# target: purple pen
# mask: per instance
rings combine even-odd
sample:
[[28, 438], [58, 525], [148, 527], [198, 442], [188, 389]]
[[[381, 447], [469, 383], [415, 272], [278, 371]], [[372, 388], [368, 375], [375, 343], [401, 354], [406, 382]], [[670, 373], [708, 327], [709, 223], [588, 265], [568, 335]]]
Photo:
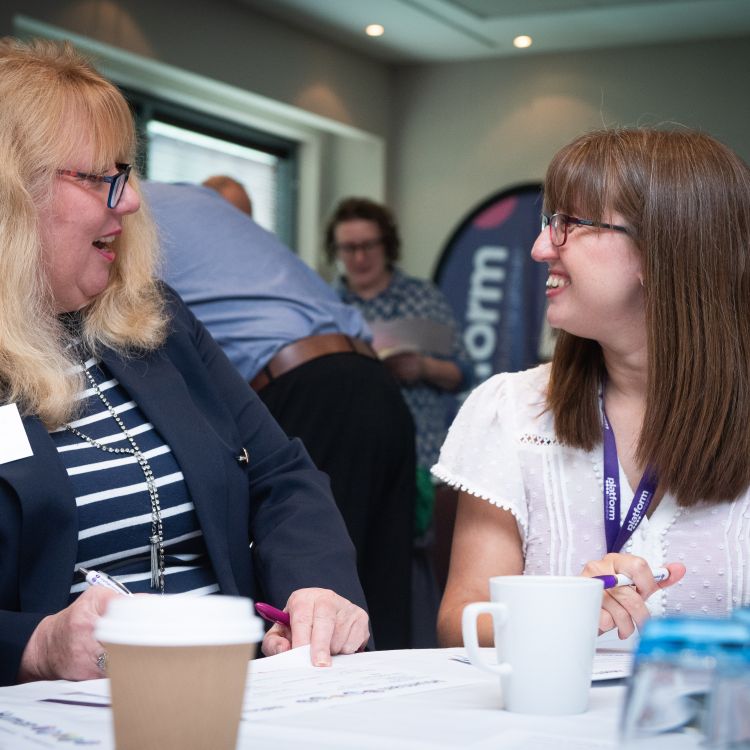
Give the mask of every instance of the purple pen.
[[290, 616], [285, 612], [265, 603], [256, 603], [255, 606], [256, 610], [260, 616], [268, 621], [290, 627]]
[[[629, 576], [620, 573], [607, 575], [593, 576], [595, 578], [603, 581], [604, 589], [613, 588], [619, 586], [633, 585], [633, 581]], [[668, 569], [664, 568], [657, 568], [652, 571], [653, 580], [657, 583], [667, 580], [670, 574]]]

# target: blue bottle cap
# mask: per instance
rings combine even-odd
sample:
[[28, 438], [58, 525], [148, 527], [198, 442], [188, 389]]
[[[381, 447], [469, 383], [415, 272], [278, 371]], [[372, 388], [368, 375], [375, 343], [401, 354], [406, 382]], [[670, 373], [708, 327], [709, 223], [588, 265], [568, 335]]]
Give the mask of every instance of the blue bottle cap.
[[689, 651], [702, 655], [713, 656], [736, 654], [741, 657], [750, 659], [750, 618], [747, 623], [735, 618], [665, 617], [650, 619], [642, 629], [636, 656], [640, 658], [660, 657], [665, 658]]

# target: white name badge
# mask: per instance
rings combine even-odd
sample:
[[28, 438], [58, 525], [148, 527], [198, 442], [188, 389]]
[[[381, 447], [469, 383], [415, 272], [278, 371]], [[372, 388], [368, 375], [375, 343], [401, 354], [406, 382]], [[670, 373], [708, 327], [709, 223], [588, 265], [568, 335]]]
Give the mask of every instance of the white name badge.
[[0, 464], [6, 463], [31, 456], [33, 453], [22, 421], [16, 404], [9, 404], [0, 407]]

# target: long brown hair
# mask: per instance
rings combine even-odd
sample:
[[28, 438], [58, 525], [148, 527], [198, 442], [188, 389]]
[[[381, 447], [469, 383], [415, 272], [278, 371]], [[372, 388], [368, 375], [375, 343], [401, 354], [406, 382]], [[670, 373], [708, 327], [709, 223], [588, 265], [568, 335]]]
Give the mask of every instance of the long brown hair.
[[[38, 415], [47, 427], [55, 427], [70, 419], [80, 404], [74, 397], [83, 384], [82, 377], [70, 374], [75, 362], [67, 349], [71, 337], [60, 320], [45, 270], [45, 254], [40, 233], [40, 211], [51, 202], [57, 171], [84, 144], [90, 144], [94, 160], [86, 169], [97, 173], [111, 169], [115, 162], [132, 162], [137, 141], [129, 108], [118, 89], [93, 69], [68, 43], [37, 41], [26, 43], [7, 38], [0, 40], [0, 402], [17, 402], [23, 413]], [[123, 232], [115, 241], [116, 255], [106, 290], [82, 311], [81, 335], [90, 353], [108, 346], [120, 351], [153, 349], [163, 341], [166, 326], [160, 289], [154, 277], [158, 256], [156, 233], [147, 212], [143, 210], [122, 218]], [[129, 186], [139, 192], [137, 176], [131, 175]]]
[[[749, 168], [735, 153], [708, 135], [690, 130], [618, 129], [593, 132], [578, 138], [555, 155], [545, 178], [545, 210], [584, 214], [588, 218], [602, 221], [609, 210], [619, 212], [631, 228], [642, 258], [648, 359], [646, 410], [637, 448], [638, 461], [656, 467], [662, 488], [675, 494], [679, 505], [688, 506], [701, 500], [716, 502], [733, 499], [750, 486], [750, 180]], [[591, 451], [601, 440], [601, 423], [597, 400], [604, 364], [599, 344], [561, 331], [555, 350], [547, 399], [559, 441]]]

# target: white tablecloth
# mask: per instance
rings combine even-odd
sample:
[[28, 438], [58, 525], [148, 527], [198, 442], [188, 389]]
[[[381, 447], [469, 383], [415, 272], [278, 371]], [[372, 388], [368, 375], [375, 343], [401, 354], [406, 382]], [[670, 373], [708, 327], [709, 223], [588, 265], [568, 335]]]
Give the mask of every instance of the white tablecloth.
[[[278, 750], [330, 750], [334, 748], [404, 750], [467, 748], [474, 750], [590, 750], [616, 748], [616, 729], [625, 686], [619, 681], [592, 683], [589, 710], [578, 716], [546, 717], [511, 714], [501, 709], [499, 680], [450, 657], [463, 653], [462, 648], [368, 653], [336, 658], [330, 671], [297, 666], [291, 657], [260, 660], [253, 667], [237, 748], [251, 750], [266, 746]], [[108, 680], [83, 683], [48, 682], [0, 689], [0, 750], [25, 750], [33, 748], [76, 746], [75, 742], [59, 742], [59, 735], [66, 733], [95, 742], [85, 746], [105, 750], [112, 750], [111, 709], [49, 702], [39, 699], [67, 700], [76, 695], [83, 702], [107, 702]], [[260, 710], [269, 691], [290, 698], [289, 705], [273, 710]], [[299, 700], [292, 700], [292, 684], [299, 692]], [[301, 694], [308, 689], [314, 696], [314, 701]]]

